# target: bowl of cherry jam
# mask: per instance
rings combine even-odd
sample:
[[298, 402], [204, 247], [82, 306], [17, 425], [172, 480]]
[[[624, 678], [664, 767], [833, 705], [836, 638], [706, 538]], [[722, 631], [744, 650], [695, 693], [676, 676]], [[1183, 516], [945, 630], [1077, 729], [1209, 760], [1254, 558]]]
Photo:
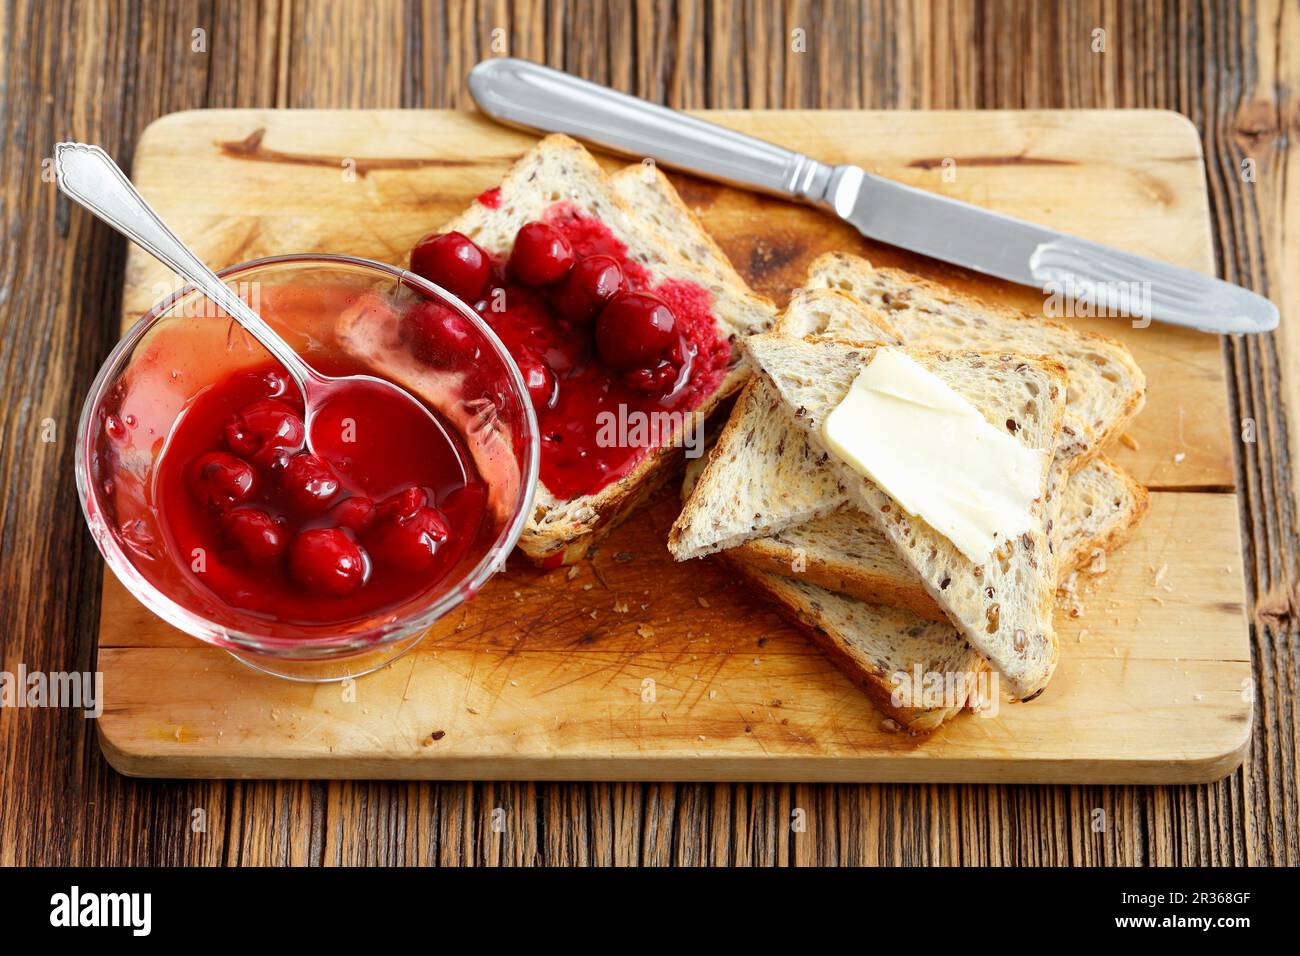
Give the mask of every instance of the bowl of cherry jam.
[[[166, 622], [267, 672], [309, 681], [358, 676], [393, 659], [423, 637], [435, 621], [475, 594], [504, 562], [524, 527], [537, 483], [539, 448], [537, 423], [525, 381], [499, 338], [481, 317], [445, 290], [412, 273], [360, 258], [316, 255], [264, 259], [227, 269], [221, 276], [313, 367], [326, 375], [373, 375], [402, 386], [430, 412], [378, 400], [383, 391], [345, 390], [316, 410], [308, 436], [302, 395], [283, 367], [199, 292], [186, 288], [156, 305], [125, 336], [102, 367], [82, 410], [76, 456], [77, 484], [87, 522], [111, 569], [131, 593]], [[409, 345], [414, 330], [423, 346], [418, 358]]]

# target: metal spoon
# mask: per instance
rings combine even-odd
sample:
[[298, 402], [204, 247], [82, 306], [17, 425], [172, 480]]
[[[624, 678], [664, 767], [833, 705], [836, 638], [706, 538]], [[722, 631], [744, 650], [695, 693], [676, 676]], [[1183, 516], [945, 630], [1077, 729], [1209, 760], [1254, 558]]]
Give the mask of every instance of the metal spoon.
[[103, 149], [94, 145], [66, 142], [55, 145], [54, 163], [58, 185], [64, 193], [194, 285], [257, 340], [285, 368], [303, 395], [307, 446], [315, 453], [312, 441], [312, 425], [315, 415], [326, 403], [343, 392], [356, 388], [379, 389], [419, 409], [436, 429], [442, 428], [427, 407], [404, 389], [382, 379], [370, 375], [327, 376], [310, 367], [285, 340], [193, 253], [171, 230], [134, 187], [124, 173]]

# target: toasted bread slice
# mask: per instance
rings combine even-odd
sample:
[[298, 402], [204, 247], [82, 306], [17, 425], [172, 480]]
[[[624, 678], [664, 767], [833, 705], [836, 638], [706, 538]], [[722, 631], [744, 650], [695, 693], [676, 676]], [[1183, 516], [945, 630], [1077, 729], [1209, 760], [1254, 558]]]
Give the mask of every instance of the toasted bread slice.
[[[930, 732], [966, 708], [978, 705], [978, 689], [987, 683], [988, 664], [948, 623], [923, 620], [901, 608], [876, 606], [817, 587], [811, 583], [771, 574], [743, 565], [737, 566], [750, 583], [800, 623], [835, 665], [865, 693], [877, 708], [914, 733]], [[925, 699], [924, 681], [938, 678], [948, 691], [933, 701]], [[911, 694], [917, 672], [924, 677], [919, 694]]]
[[[900, 270], [874, 267], [865, 258], [841, 253], [828, 253], [813, 261], [805, 284], [810, 288], [834, 288], [846, 291], [866, 305], [882, 311], [909, 346], [954, 349], [998, 350], [1012, 348], [1021, 353], [1049, 355], [1064, 364], [1070, 380], [1063, 443], [1076, 468], [1093, 456], [1139, 412], [1145, 401], [1145, 377], [1126, 347], [1115, 340], [1048, 321], [1005, 307], [992, 305]], [[834, 323], [823, 331], [834, 336], [842, 332]], [[1069, 451], [1071, 438], [1083, 446]]]
[[[915, 574], [904, 564], [879, 527], [857, 509], [845, 508], [768, 536], [751, 540], [729, 551], [728, 558], [756, 569], [794, 578], [871, 603], [902, 607], [927, 620], [947, 620]], [[1058, 582], [1070, 571], [1088, 566], [1097, 553], [1111, 550], [1123, 542], [1147, 510], [1147, 491], [1113, 463], [1101, 455], [1071, 477], [1065, 488], [1058, 525], [1062, 533], [1062, 547], [1058, 554]]]
[[[569, 137], [555, 135], [546, 137], [511, 169], [500, 185], [500, 201], [490, 206], [477, 202], [442, 229], [464, 233], [494, 257], [507, 257], [522, 225], [543, 218], [560, 204], [571, 214], [596, 218], [626, 247], [627, 258], [646, 267], [652, 288], [670, 280], [694, 283], [708, 294], [720, 337], [732, 341], [769, 327], [776, 313], [771, 302], [748, 289], [732, 269], [715, 273], [689, 259], [697, 246], [721, 257], [721, 253], [660, 175], [646, 176], [640, 166], [633, 170], [641, 177], [624, 177], [617, 189], [586, 150]], [[528, 557], [549, 567], [582, 559], [591, 544], [610, 530], [676, 470], [681, 460], [679, 427], [662, 446], [650, 449], [629, 474], [593, 494], [564, 500], [543, 486], [538, 487], [534, 508], [519, 543]], [[748, 375], [738, 351], [733, 348], [733, 363], [719, 387], [694, 410], [706, 417], [722, 399], [736, 390]], [[637, 200], [638, 184], [652, 197], [643, 204]]]
[[[1064, 415], [1067, 380], [1064, 367], [1050, 359], [1004, 353], [910, 351], [909, 355], [971, 402], [992, 423], [1003, 423], [1025, 446], [1043, 453], [1042, 493], [1033, 506], [1034, 525], [1017, 538], [1004, 541], [983, 564], [974, 564], [921, 519], [906, 515], [882, 489], [832, 456], [827, 459], [839, 473], [854, 504], [878, 523], [907, 566], [919, 575], [927, 591], [963, 635], [1008, 680], [1012, 694], [1024, 700], [1036, 695], [1046, 686], [1057, 661], [1057, 643], [1052, 624], [1052, 601], [1057, 578], [1044, 517], [1048, 513], [1049, 467]], [[806, 431], [813, 448], [822, 448], [819, 428], [847, 393], [851, 383], [878, 347], [820, 339], [801, 340], [773, 334], [751, 336], [744, 345], [756, 369], [776, 388], [795, 422]]]
[[[822, 463], [823, 453], [812, 448], [803, 432], [790, 422], [777, 393], [758, 377], [746, 384], [697, 484], [701, 492], [690, 497], [669, 533], [668, 548], [678, 561], [723, 550], [833, 512], [847, 503], [847, 495], [837, 472]], [[777, 321], [777, 331], [798, 337], [834, 322], [838, 328], [853, 328], [855, 340], [898, 343], [898, 336], [883, 319], [863, 308], [850, 296], [834, 290], [797, 291]]]

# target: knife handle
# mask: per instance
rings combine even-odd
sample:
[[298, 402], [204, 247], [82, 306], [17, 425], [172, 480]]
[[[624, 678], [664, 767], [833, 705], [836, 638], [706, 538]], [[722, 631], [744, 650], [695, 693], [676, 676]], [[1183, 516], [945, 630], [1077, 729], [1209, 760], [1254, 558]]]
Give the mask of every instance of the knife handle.
[[469, 88], [479, 108], [497, 121], [534, 130], [565, 133], [627, 156], [645, 158], [710, 178], [785, 197], [832, 204], [838, 169], [776, 145], [530, 62], [514, 58], [493, 58], [478, 63], [469, 74]]

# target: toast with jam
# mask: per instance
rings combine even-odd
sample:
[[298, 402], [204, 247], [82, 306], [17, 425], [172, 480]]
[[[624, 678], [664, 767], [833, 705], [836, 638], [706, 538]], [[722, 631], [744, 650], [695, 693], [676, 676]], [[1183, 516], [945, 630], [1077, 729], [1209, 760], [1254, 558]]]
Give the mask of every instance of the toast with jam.
[[537, 497], [518, 545], [532, 560], [547, 567], [574, 562], [679, 468], [685, 446], [702, 439], [704, 418], [748, 376], [737, 342], [770, 326], [776, 312], [770, 301], [752, 292], [731, 267], [711, 269], [697, 261], [725, 262], [725, 257], [657, 170], [641, 164], [610, 178], [580, 144], [560, 134], [547, 137], [515, 164], [498, 187], [483, 194], [468, 209], [415, 248], [412, 269], [456, 293], [492, 326], [520, 367], [538, 416], [541, 456]]

